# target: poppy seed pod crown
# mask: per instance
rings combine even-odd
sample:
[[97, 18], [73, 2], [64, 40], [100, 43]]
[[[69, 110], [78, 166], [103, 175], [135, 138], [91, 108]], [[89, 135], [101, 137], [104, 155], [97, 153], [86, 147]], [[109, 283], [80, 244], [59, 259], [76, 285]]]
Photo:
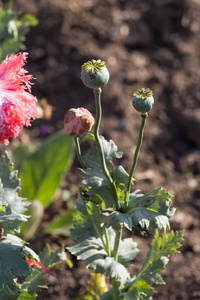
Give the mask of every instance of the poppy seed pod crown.
[[81, 72], [81, 79], [85, 86], [92, 89], [98, 89], [102, 87], [108, 83], [109, 79], [109, 73], [104, 61], [91, 59], [93, 60], [84, 63], [81, 67], [82, 71]]
[[143, 114], [145, 114], [152, 109], [154, 102], [153, 93], [150, 89], [146, 89], [142, 88], [142, 89], [136, 91], [133, 95], [134, 96], [132, 102], [132, 104], [135, 109]]

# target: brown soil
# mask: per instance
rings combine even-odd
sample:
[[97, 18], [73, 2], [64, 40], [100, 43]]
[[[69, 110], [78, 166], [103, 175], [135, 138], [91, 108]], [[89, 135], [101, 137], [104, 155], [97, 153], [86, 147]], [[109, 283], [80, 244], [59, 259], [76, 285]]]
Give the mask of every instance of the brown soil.
[[[149, 116], [145, 130], [144, 141], [135, 175], [137, 180], [135, 187], [145, 193], [160, 185], [173, 195], [173, 204], [178, 210], [170, 223], [173, 230], [185, 229], [183, 246], [180, 254], [172, 257], [163, 274], [166, 285], [156, 287], [158, 292], [153, 299], [166, 300], [185, 300], [200, 299], [200, 153], [200, 54], [199, 50], [200, 24], [200, 2], [196, 0], [92, 0], [43, 0], [37, 1], [17, 0], [14, 9], [32, 13], [39, 19], [39, 25], [31, 29], [25, 44], [30, 55], [28, 69], [37, 79], [32, 92], [39, 98], [47, 98], [49, 103], [56, 108], [50, 121], [40, 120], [35, 122], [32, 129], [36, 138], [41, 137], [37, 131], [44, 125], [51, 133], [61, 127], [65, 112], [70, 108], [83, 106], [88, 109], [95, 115], [95, 108], [92, 92], [83, 85], [80, 79], [80, 67], [85, 61], [100, 58], [106, 62], [111, 76], [109, 83], [103, 90], [103, 117], [101, 131], [108, 139], [112, 138], [124, 154], [122, 163], [126, 169], [130, 170], [134, 148], [137, 141], [140, 118], [138, 113], [132, 109], [131, 102], [132, 94], [137, 88], [148, 87], [154, 91], [155, 105]], [[77, 297], [79, 288], [83, 286], [88, 278], [89, 270], [85, 271], [84, 264], [73, 259], [75, 267], [71, 270], [64, 265], [56, 269], [56, 278], [48, 278], [49, 290], [39, 292], [38, 299], [65, 300], [72, 300]], [[50, 242], [52, 248], [61, 244], [67, 245], [70, 241], [62, 237], [52, 237], [39, 235], [30, 243], [35, 250], [41, 250], [45, 243]], [[76, 193], [78, 189], [76, 168], [79, 166], [76, 158], [74, 164], [66, 178], [65, 187]], [[149, 246], [150, 239], [134, 236], [141, 249], [134, 266], [136, 271], [144, 259], [144, 254]]]

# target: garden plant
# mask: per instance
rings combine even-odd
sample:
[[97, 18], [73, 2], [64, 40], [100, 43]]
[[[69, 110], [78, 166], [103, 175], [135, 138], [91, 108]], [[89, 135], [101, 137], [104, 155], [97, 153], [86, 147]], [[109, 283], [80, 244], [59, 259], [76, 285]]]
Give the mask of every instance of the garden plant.
[[[141, 124], [138, 136], [138, 140], [129, 173], [120, 165], [116, 167], [116, 161], [121, 158], [122, 154], [112, 140], [108, 141], [99, 134], [102, 115], [101, 101], [102, 87], [109, 82], [109, 73], [104, 61], [94, 59], [82, 65], [81, 78], [85, 86], [93, 90], [96, 109], [96, 115], [95, 120], [88, 110], [82, 107], [70, 109], [66, 114], [64, 120], [64, 128], [67, 135], [74, 137], [74, 141], [81, 166], [80, 170], [83, 180], [78, 195], [76, 207], [73, 213], [73, 228], [70, 233], [72, 242], [66, 249], [80, 260], [86, 261], [86, 267], [94, 271], [91, 277], [91, 283], [78, 299], [122, 300], [127, 299], [151, 299], [155, 291], [153, 286], [157, 284], [164, 284], [163, 277], [158, 273], [165, 267], [169, 260], [169, 256], [177, 253], [182, 241], [183, 231], [174, 232], [170, 230], [169, 218], [175, 214], [175, 208], [171, 207], [171, 195], [160, 186], [145, 194], [133, 189], [135, 181], [134, 174], [143, 138], [144, 130], [148, 115], [154, 104], [153, 92], [149, 89], [142, 88], [133, 94], [132, 105], [141, 117]], [[22, 191], [20, 191], [20, 181], [6, 150], [0, 157], [0, 300], [10, 300], [37, 299], [37, 287], [44, 287], [43, 277], [47, 274], [54, 276], [51, 269], [61, 261], [66, 261], [70, 265], [62, 246], [55, 252], [51, 252], [48, 245], [38, 256], [19, 236], [21, 226], [30, 218], [25, 213], [30, 203], [18, 195], [25, 195], [31, 200], [37, 200], [44, 209], [49, 204], [60, 181], [60, 177], [69, 165], [69, 158], [72, 148], [72, 139], [60, 133], [58, 135], [27, 156], [24, 166], [20, 172], [22, 179]], [[21, 52], [14, 55], [19, 49], [25, 33], [29, 25], [36, 25], [36, 20], [30, 16], [17, 20], [18, 15], [11, 13], [9, 6], [6, 11], [0, 11], [0, 16], [2, 20], [3, 35], [1, 48], [0, 81], [0, 143], [8, 146], [10, 138], [16, 138], [24, 126], [29, 126], [38, 114], [36, 105], [37, 99], [31, 93], [31, 83], [32, 77], [24, 67], [29, 53]], [[139, 252], [137, 244], [132, 237], [135, 228], [153, 234], [152, 245], [139, 271], [135, 272], [133, 262]], [[52, 149], [57, 140], [63, 150], [61, 157], [66, 154], [66, 161], [62, 165], [60, 161], [55, 159], [54, 166], [48, 163], [55, 154]], [[35, 162], [42, 157], [48, 157], [45, 171], [52, 176], [43, 178], [41, 166], [37, 168]], [[86, 141], [90, 143], [90, 150], [84, 156], [81, 151], [82, 145]], [[68, 211], [61, 219], [62, 227], [69, 216]], [[60, 166], [56, 178], [52, 177], [56, 169], [55, 165]], [[123, 233], [125, 228], [129, 231], [129, 237], [124, 237]], [[47, 194], [43, 193], [48, 186], [52, 187]], [[94, 125], [94, 134], [90, 133]], [[101, 283], [105, 277], [105, 284]], [[34, 234], [34, 229], [29, 235]]]
[[[102, 87], [109, 82], [109, 73], [103, 61], [94, 59], [82, 65], [81, 78], [85, 86], [93, 90], [96, 108], [96, 121], [85, 108], [70, 109], [65, 116], [65, 130], [70, 136], [74, 136], [77, 152], [81, 165], [81, 172], [84, 186], [80, 188], [77, 201], [77, 207], [73, 216], [73, 223], [74, 227], [71, 232], [72, 243], [67, 248], [77, 259], [86, 261], [86, 266], [96, 273], [104, 274], [110, 280], [106, 289], [93, 290], [95, 285], [91, 284], [90, 288], [78, 299], [114, 299], [151, 299], [155, 292], [153, 284], [164, 284], [163, 278], [159, 273], [168, 264], [169, 256], [176, 253], [181, 244], [183, 232], [176, 232], [170, 231], [169, 218], [173, 216], [176, 208], [171, 208], [171, 195], [162, 188], [158, 187], [146, 194], [142, 194], [137, 190], [132, 190], [135, 181], [134, 174], [143, 137], [144, 129], [148, 116], [148, 112], [152, 109], [154, 101], [152, 90], [143, 88], [133, 93], [132, 105], [141, 114], [141, 125], [132, 164], [129, 173], [120, 165], [114, 168], [113, 160], [121, 158], [122, 154], [112, 140], [107, 141], [99, 132], [102, 114], [101, 101]], [[141, 268], [137, 274], [134, 273], [133, 261], [139, 252], [137, 244], [131, 237], [123, 238], [123, 228], [130, 230], [130, 237], [134, 227], [154, 235], [151, 247]], [[86, 155], [81, 154], [81, 145], [88, 139], [92, 141], [92, 147]], [[94, 123], [94, 134], [87, 134]], [[99, 282], [99, 277], [94, 275], [91, 280]]]

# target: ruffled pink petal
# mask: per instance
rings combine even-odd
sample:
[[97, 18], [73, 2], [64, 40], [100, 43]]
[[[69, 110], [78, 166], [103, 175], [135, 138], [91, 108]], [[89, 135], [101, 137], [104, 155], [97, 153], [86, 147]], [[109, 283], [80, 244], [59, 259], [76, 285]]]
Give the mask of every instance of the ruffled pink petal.
[[36, 106], [37, 98], [30, 93], [31, 89], [30, 79], [32, 79], [32, 75], [26, 75], [27, 71], [23, 67], [26, 61], [28, 53], [20, 53], [16, 55], [8, 57], [0, 64], [0, 143], [4, 143], [7, 146], [9, 142], [9, 138], [13, 138], [17, 137], [23, 126], [30, 126], [33, 119], [35, 119], [37, 112]]

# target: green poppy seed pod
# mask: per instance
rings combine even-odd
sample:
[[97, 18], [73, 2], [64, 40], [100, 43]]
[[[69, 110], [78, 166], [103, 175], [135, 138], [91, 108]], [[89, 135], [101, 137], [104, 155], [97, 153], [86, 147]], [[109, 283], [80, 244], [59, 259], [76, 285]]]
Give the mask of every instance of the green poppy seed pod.
[[153, 93], [150, 89], [146, 89], [142, 88], [134, 93], [133, 96], [134, 96], [132, 102], [133, 107], [138, 111], [143, 114], [145, 114], [151, 110], [153, 106], [154, 102]]
[[98, 89], [102, 87], [108, 83], [109, 79], [109, 73], [104, 61], [101, 61], [100, 59], [96, 61], [97, 60], [92, 59], [92, 60], [85, 63], [81, 66], [82, 71], [81, 72], [81, 79], [85, 86], [92, 89]]

